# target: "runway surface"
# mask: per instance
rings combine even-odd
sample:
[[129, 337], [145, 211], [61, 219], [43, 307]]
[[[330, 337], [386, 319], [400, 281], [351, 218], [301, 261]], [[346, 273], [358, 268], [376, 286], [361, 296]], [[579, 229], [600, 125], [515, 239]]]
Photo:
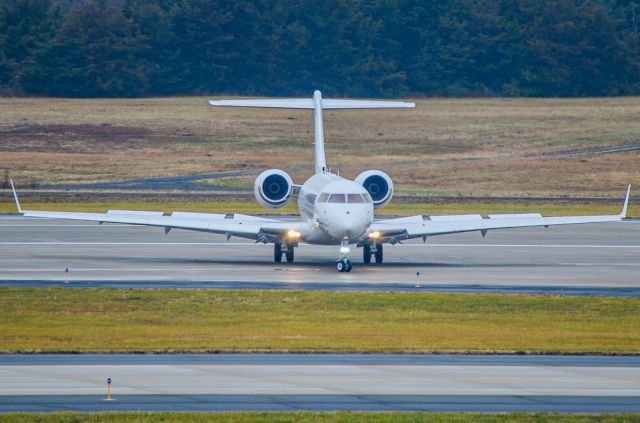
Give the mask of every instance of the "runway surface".
[[[325, 355], [278, 355], [114, 355], [3, 356], [0, 362], [0, 412], [72, 410], [83, 411], [113, 410], [168, 411], [280, 410], [284, 411], [305, 410], [325, 411], [342, 410], [405, 411], [409, 410], [500, 412], [524, 411], [591, 412], [640, 412], [640, 357], [469, 356]], [[106, 401], [106, 377], [112, 377], [113, 402]]]
[[[581, 225], [553, 228], [528, 228], [489, 232], [484, 239], [478, 233], [460, 234], [430, 238], [426, 244], [415, 242], [386, 247], [384, 265], [362, 265], [360, 249], [352, 248], [354, 268], [351, 273], [336, 273], [334, 265], [337, 255], [337, 247], [301, 245], [296, 251], [296, 264], [276, 264], [272, 262], [272, 247], [233, 238], [229, 243], [220, 235], [175, 230], [166, 235], [159, 228], [36, 219], [5, 216], [0, 219], [0, 286], [43, 286], [149, 288], [211, 288], [373, 290], [423, 290], [449, 292], [493, 292], [572, 295], [640, 296], [640, 221], [593, 225]], [[422, 288], [414, 288], [418, 281]]]

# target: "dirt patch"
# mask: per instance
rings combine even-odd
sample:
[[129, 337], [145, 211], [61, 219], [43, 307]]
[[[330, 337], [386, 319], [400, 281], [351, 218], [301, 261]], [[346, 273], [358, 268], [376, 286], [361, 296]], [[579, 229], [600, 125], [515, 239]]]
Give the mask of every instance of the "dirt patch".
[[67, 124], [21, 124], [0, 129], [0, 150], [10, 152], [59, 152], [86, 153], [102, 153], [112, 150], [115, 146], [133, 148], [136, 144], [150, 138], [152, 131], [146, 128], [127, 126], [115, 126], [107, 124], [96, 125], [86, 124], [71, 125]]

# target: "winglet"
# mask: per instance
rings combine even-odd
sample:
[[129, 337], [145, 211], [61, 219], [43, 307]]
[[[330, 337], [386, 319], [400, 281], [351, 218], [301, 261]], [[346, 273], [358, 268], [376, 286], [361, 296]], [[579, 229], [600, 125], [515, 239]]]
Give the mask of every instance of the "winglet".
[[23, 214], [15, 188], [12, 180], [10, 180], [10, 182], [12, 189], [14, 198], [16, 203], [17, 209], [20, 214]]
[[624, 203], [623, 208], [619, 216], [622, 219], [626, 218], [631, 189], [631, 185], [629, 183], [628, 187]]

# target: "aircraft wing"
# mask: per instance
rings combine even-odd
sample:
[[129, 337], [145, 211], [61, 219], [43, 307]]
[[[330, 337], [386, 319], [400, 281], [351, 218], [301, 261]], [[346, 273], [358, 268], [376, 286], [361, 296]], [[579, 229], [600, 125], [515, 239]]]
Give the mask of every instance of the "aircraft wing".
[[181, 212], [174, 212], [168, 215], [162, 212], [148, 211], [111, 210], [105, 213], [62, 212], [48, 211], [34, 211], [22, 210], [13, 182], [10, 181], [17, 209], [19, 213], [26, 217], [95, 221], [101, 223], [112, 223], [162, 227], [167, 234], [172, 228], [221, 234], [225, 234], [228, 239], [233, 236], [251, 239], [261, 242], [276, 242], [289, 235], [289, 231], [302, 232], [308, 224], [300, 221], [286, 221], [240, 214], [216, 214]]
[[287, 236], [290, 230], [301, 232], [306, 223], [297, 221], [285, 221], [238, 214], [213, 214], [176, 212], [166, 215], [161, 212], [131, 211], [123, 210], [110, 210], [106, 213], [84, 213], [68, 212], [34, 211], [23, 210], [22, 214], [26, 217], [33, 217], [74, 220], [91, 221], [102, 223], [113, 223], [162, 227], [167, 234], [172, 228], [222, 234], [229, 238], [233, 236], [251, 239], [262, 242], [275, 242]]
[[631, 188], [629, 185], [626, 195], [622, 211], [617, 215], [583, 216], [544, 217], [537, 213], [515, 214], [492, 214], [485, 217], [479, 214], [438, 216], [425, 216], [421, 215], [392, 219], [377, 220], [371, 225], [370, 232], [379, 232], [379, 239], [385, 242], [395, 243], [406, 239], [421, 238], [425, 239], [430, 236], [476, 231], [480, 231], [483, 236], [490, 230], [525, 227], [565, 225], [591, 223], [613, 222], [620, 221], [626, 217]]

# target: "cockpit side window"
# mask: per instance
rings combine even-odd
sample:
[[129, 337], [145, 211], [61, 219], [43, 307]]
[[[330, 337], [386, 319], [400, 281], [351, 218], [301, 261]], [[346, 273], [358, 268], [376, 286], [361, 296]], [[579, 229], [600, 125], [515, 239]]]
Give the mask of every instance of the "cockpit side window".
[[372, 199], [369, 193], [364, 193], [362, 195], [366, 203], [371, 204], [372, 204]]
[[322, 193], [318, 199], [318, 202], [327, 202], [329, 198], [329, 194], [327, 193]]
[[361, 195], [362, 194], [347, 194], [348, 199], [348, 203], [364, 203], [365, 201]]
[[345, 194], [331, 194], [329, 199], [329, 203], [345, 203], [346, 201]]

